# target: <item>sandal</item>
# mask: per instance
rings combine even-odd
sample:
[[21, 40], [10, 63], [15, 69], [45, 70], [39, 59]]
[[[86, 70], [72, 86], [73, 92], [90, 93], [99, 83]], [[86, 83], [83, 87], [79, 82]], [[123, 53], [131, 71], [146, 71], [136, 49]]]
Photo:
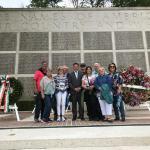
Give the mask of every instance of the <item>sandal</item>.
[[111, 118], [107, 118], [108, 123], [109, 122], [113, 122], [113, 119]]
[[107, 121], [109, 119], [105, 118], [101, 121]]

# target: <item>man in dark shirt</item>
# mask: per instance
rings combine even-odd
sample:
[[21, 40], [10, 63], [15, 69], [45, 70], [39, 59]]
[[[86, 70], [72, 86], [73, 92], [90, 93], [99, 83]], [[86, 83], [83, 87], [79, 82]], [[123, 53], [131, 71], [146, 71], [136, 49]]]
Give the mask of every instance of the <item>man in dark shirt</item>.
[[85, 63], [81, 63], [80, 65], [80, 69], [83, 74], [84, 75], [86, 71], [86, 64]]

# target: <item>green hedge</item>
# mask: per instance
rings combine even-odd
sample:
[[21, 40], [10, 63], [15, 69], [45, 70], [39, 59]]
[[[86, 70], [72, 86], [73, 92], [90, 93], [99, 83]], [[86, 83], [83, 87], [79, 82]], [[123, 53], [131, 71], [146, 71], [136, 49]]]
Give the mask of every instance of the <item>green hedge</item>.
[[17, 79], [13, 77], [12, 76], [9, 80], [10, 82], [10, 86], [13, 90], [13, 92], [11, 93], [9, 98], [10, 104], [13, 104], [18, 102], [22, 95], [24, 90], [23, 87], [23, 86], [20, 80]]

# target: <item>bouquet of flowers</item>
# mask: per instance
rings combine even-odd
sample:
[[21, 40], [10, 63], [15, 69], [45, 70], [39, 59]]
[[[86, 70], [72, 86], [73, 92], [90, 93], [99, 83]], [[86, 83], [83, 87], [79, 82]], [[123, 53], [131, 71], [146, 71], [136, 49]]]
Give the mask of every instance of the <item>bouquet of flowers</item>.
[[[122, 74], [121, 72], [124, 82], [124, 84], [129, 85], [133, 85], [133, 87], [131, 88], [127, 87], [123, 87], [123, 94], [125, 103], [131, 106], [136, 106], [150, 99], [150, 76], [146, 75], [145, 75], [144, 71], [140, 68], [133, 66], [129, 66], [127, 69], [122, 71]], [[134, 88], [134, 86], [138, 86], [143, 88]]]

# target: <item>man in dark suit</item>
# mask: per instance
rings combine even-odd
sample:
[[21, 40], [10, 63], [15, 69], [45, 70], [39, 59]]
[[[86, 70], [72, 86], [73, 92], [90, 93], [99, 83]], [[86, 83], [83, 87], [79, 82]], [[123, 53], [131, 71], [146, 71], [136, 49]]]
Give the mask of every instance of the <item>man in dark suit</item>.
[[77, 101], [79, 105], [79, 116], [81, 120], [84, 120], [84, 107], [81, 102], [81, 93], [82, 87], [81, 89], [82, 83], [82, 77], [83, 75], [81, 71], [79, 71], [79, 65], [78, 63], [74, 63], [73, 66], [73, 72], [70, 73], [69, 78], [69, 85], [71, 90], [72, 102], [72, 110], [73, 116], [72, 120], [75, 121], [77, 118]]

